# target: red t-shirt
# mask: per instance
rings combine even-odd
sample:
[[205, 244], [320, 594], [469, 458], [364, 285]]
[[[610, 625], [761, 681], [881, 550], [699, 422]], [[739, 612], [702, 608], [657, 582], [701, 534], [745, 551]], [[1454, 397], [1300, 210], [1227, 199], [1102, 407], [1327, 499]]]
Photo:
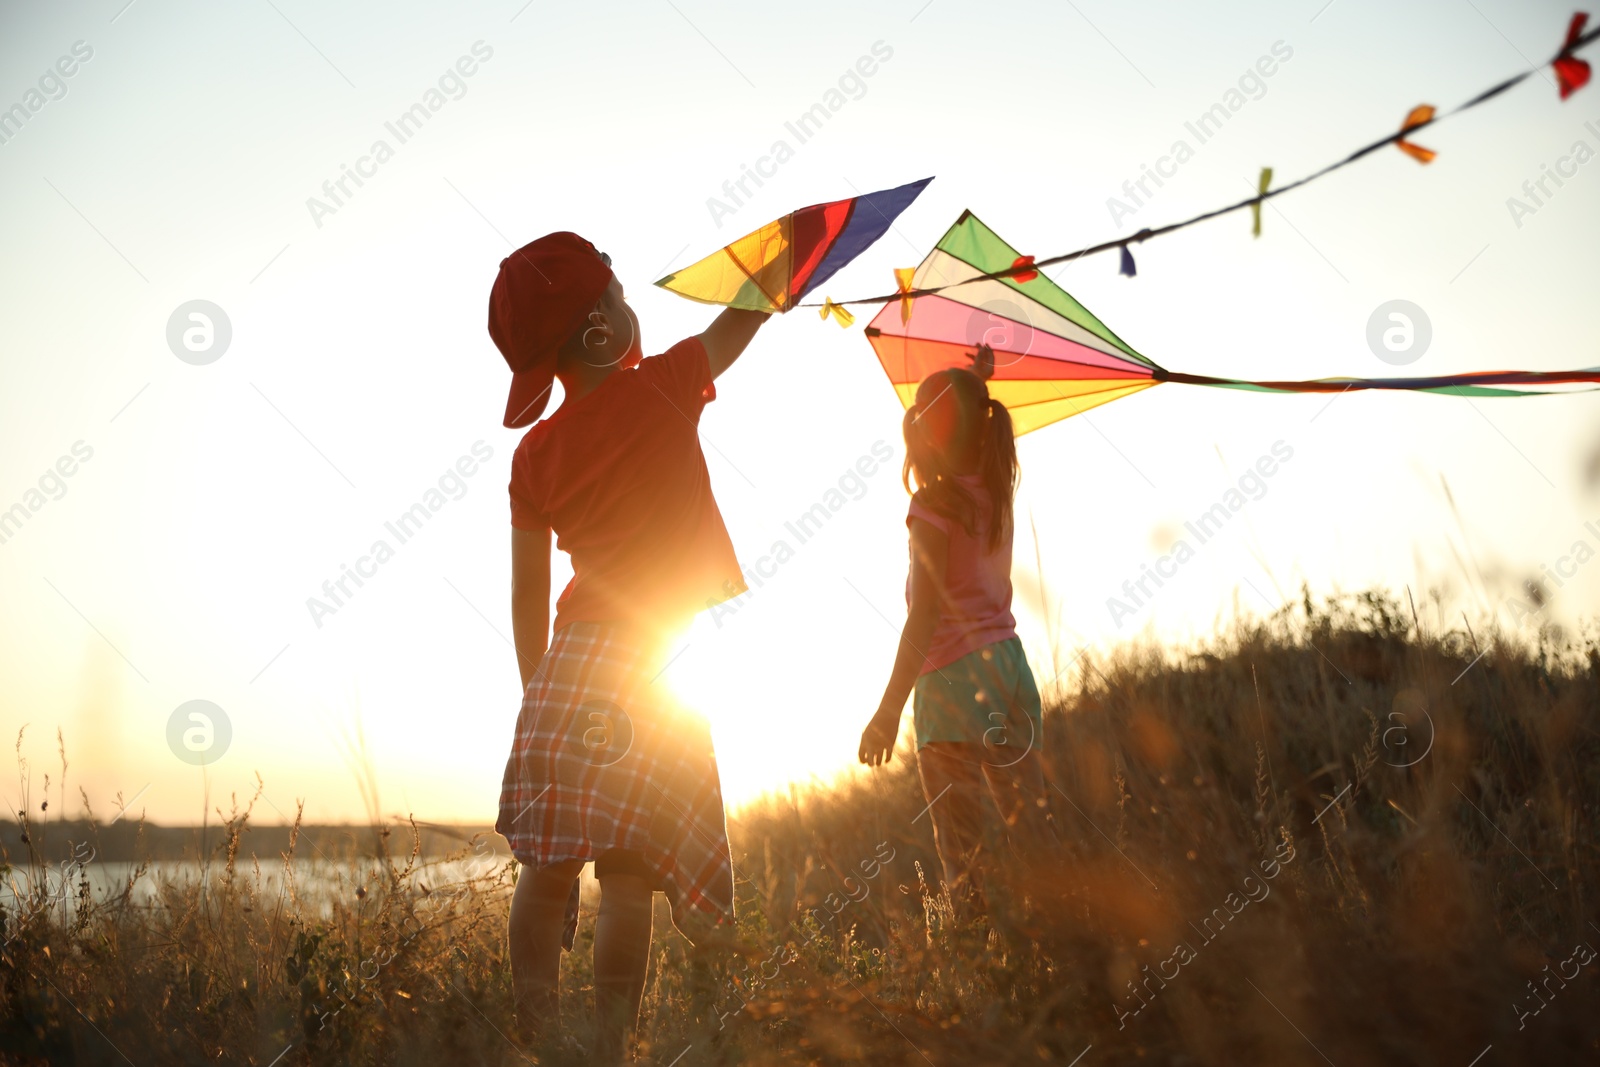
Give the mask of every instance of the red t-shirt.
[[558, 600], [555, 629], [576, 622], [622, 622], [658, 635], [676, 628], [697, 612], [746, 590], [727, 530], [714, 499], [697, 428], [704, 405], [715, 397], [706, 353], [698, 337], [691, 337], [632, 369], [615, 371], [589, 394], [568, 403], [528, 430], [514, 453], [510, 486], [512, 525], [523, 530], [553, 529], [560, 549], [570, 554], [574, 576]]

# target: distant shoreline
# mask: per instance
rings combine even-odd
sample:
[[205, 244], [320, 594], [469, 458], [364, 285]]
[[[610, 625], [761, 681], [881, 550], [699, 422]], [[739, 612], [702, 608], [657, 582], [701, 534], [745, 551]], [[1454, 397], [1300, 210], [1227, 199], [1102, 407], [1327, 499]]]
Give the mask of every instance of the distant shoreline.
[[[23, 868], [35, 859], [51, 865], [69, 861], [86, 842], [97, 860], [105, 862], [174, 861], [223, 855], [226, 848], [227, 827], [219, 824], [166, 826], [122, 820], [109, 825], [94, 825], [85, 820], [47, 820], [30, 824], [31, 843], [23, 843], [21, 826], [14, 820], [0, 820], [0, 864]], [[424, 856], [437, 857], [469, 850], [483, 840], [497, 854], [510, 855], [505, 842], [490, 825], [417, 823], [415, 843], [410, 824], [397, 822], [380, 827], [364, 824], [301, 825], [292, 851], [293, 857], [339, 860], [376, 856], [381, 850], [402, 861], [416, 845]], [[289, 851], [293, 826], [248, 824], [239, 835], [238, 857], [277, 861]]]

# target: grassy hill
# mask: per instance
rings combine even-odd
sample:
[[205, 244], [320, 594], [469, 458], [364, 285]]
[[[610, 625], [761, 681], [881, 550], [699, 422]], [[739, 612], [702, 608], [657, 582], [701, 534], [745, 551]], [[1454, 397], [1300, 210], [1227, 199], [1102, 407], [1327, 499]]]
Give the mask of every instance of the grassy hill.
[[[660, 917], [640, 1028], [640, 1060], [683, 1067], [709, 1063], [1472, 1064], [1587, 1062], [1600, 1051], [1596, 814], [1600, 812], [1600, 646], [1531, 646], [1490, 634], [1425, 628], [1406, 602], [1368, 594], [1242, 626], [1191, 655], [1144, 647], [1069, 665], [1045, 720], [1052, 812], [1064, 845], [1052, 862], [1000, 888], [992, 924], [960, 923], [940, 887], [924, 801], [907, 748], [883, 772], [764, 799], [730, 824], [741, 918], [734, 955], [692, 948]], [[350, 836], [340, 884], [301, 892], [289, 877], [268, 889], [247, 857], [268, 838], [241, 813], [209, 844], [217, 873], [207, 888], [170, 886], [146, 907], [114, 894], [26, 903], [6, 916], [0, 964], [0, 1056], [6, 1063], [473, 1063], [583, 1063], [569, 1047], [514, 1048], [504, 934], [512, 867], [487, 850], [457, 854], [475, 865], [443, 884], [438, 847], [413, 851], [408, 829]], [[589, 1014], [588, 921], [564, 970], [564, 1017], [581, 1041]], [[291, 874], [308, 855], [307, 839], [283, 840], [255, 852]], [[11, 827], [4, 836], [18, 874], [28, 869]]]

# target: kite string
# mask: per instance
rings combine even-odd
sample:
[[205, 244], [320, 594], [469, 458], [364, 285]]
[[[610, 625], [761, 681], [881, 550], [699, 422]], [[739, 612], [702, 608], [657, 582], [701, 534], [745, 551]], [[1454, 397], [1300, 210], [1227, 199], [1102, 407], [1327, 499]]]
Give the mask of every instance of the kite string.
[[[1449, 110], [1432, 116], [1364, 146], [1344, 157], [1290, 183], [1232, 204], [1197, 215], [1188, 219], [1086, 247], [1077, 251], [1013, 266], [946, 285], [902, 291], [886, 295], [831, 302], [835, 305], [885, 304], [892, 301], [933, 294], [951, 288], [983, 280], [1002, 279], [1082, 257], [1125, 247], [1131, 243], [1142, 242], [1255, 205], [1298, 188], [1351, 164], [1384, 147], [1410, 137], [1420, 130], [1488, 101], [1515, 86], [1557, 60], [1565, 58], [1600, 38], [1600, 23], [1563, 48], [1548, 62], [1508, 78]], [[822, 307], [817, 303], [800, 303], [797, 307]]]

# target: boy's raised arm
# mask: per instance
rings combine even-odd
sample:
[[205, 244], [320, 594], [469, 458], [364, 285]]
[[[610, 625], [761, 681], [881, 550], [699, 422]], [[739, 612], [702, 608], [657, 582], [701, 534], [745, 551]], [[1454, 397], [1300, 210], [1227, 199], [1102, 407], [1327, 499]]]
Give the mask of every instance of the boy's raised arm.
[[710, 376], [714, 381], [737, 359], [769, 316], [768, 312], [726, 308], [699, 337], [706, 351], [710, 368]]

